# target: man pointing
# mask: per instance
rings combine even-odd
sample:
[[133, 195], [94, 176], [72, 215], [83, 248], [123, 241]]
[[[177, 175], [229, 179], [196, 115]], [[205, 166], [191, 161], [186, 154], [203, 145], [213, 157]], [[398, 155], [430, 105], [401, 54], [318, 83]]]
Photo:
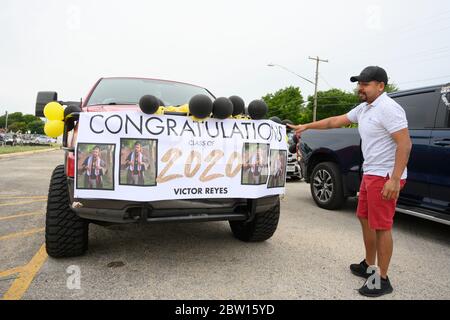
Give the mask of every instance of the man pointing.
[[393, 250], [392, 227], [396, 204], [400, 191], [406, 182], [407, 174], [407, 165], [412, 144], [410, 139], [407, 120], [403, 108], [384, 92], [388, 79], [386, 71], [379, 67], [371, 66], [364, 69], [359, 76], [350, 77], [352, 82], [358, 82], [358, 94], [362, 103], [346, 114], [302, 125], [287, 125], [300, 134], [307, 129], [325, 129], [338, 128], [358, 122], [358, 128], [361, 138], [361, 146], [364, 159], [363, 168], [364, 173], [359, 192], [357, 215], [361, 223], [366, 255], [362, 263], [350, 265], [350, 269], [353, 274], [365, 278], [370, 278], [369, 266], [375, 265], [376, 259], [381, 278], [379, 284], [375, 286], [368, 281], [358, 290], [362, 295], [376, 297], [393, 292], [387, 273]]

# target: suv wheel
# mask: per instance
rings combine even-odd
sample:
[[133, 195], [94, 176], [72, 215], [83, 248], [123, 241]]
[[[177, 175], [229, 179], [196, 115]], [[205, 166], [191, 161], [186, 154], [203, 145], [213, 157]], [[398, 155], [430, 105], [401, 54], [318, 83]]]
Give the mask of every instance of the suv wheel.
[[46, 218], [46, 227], [45, 231], [46, 245], [46, 249], [49, 256], [56, 258], [78, 256], [84, 254], [88, 247], [88, 222], [78, 216], [70, 209], [69, 202], [70, 201], [67, 182], [67, 178], [65, 172], [64, 165], [59, 165], [54, 170], [51, 178], [48, 196]]
[[341, 208], [346, 199], [343, 188], [342, 177], [338, 165], [332, 162], [324, 162], [317, 164], [312, 173], [310, 185], [311, 193], [314, 200], [319, 207], [330, 210]]
[[248, 242], [257, 242], [264, 241], [272, 237], [277, 228], [280, 212], [280, 202], [279, 197], [276, 204], [272, 209], [265, 212], [257, 213], [252, 221], [248, 222], [238, 221], [230, 221], [230, 226], [233, 233], [236, 238], [243, 241]]

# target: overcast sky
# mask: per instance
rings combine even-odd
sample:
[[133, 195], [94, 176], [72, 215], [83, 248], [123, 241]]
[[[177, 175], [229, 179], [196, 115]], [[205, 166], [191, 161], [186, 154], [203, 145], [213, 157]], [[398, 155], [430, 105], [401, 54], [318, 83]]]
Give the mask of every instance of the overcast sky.
[[121, 1], [1, 0], [0, 13], [0, 113], [20, 111], [34, 114], [34, 105], [37, 91], [57, 91], [61, 100], [77, 100], [84, 97], [98, 78], [106, 76], [138, 76], [183, 81], [206, 87], [217, 96], [240, 95], [247, 102], [290, 85], [300, 87], [305, 98], [313, 93], [314, 86], [278, 67], [267, 67], [268, 63], [278, 64], [314, 81], [315, 64], [307, 56], [317, 56], [330, 62], [320, 64], [319, 90], [327, 90], [333, 87], [351, 91], [354, 86], [348, 81], [351, 75], [358, 74], [366, 65], [380, 65], [386, 69], [391, 80], [399, 85], [401, 89], [450, 82], [450, 4], [448, 0], [424, 1], [420, 0], [400, 1], [329, 1], [245, 0], [173, 1]]

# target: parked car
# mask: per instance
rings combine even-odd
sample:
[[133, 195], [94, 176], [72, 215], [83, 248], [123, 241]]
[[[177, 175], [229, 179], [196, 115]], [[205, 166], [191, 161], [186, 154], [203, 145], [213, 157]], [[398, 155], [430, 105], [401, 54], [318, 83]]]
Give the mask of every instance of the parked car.
[[[229, 221], [231, 229], [235, 237], [243, 241], [263, 241], [269, 239], [274, 233], [277, 227], [280, 211], [280, 200], [278, 195], [252, 199], [245, 198], [245, 192], [242, 198], [209, 198], [190, 200], [173, 200], [142, 202], [117, 200], [93, 199], [74, 199], [75, 158], [74, 149], [77, 142], [77, 126], [69, 136], [65, 134], [63, 138], [65, 150], [64, 164], [56, 167], [51, 178], [47, 204], [45, 236], [47, 253], [53, 257], [79, 256], [88, 249], [88, 223], [149, 223], [169, 221]], [[74, 107], [80, 108], [81, 112], [132, 111], [141, 111], [137, 105], [143, 94], [158, 91], [167, 86], [167, 92], [163, 102], [167, 105], [176, 106], [187, 102], [193, 96], [200, 94], [215, 98], [206, 88], [178, 82], [148, 79], [124, 78], [103, 78], [97, 82], [82, 104]], [[36, 116], [43, 117], [43, 107], [50, 101], [57, 101], [57, 94], [53, 92], [40, 92], [37, 97]], [[83, 201], [83, 207], [75, 205], [77, 201]]]
[[15, 134], [10, 133], [6, 133], [8, 134], [5, 134], [4, 139], [6, 145], [15, 146], [17, 143], [17, 139], [15, 138]]
[[46, 136], [37, 136], [34, 140], [33, 142], [36, 144], [47, 144], [54, 143], [55, 139], [50, 138]]
[[15, 134], [13, 137], [15, 141], [15, 144], [18, 145], [24, 145], [24, 141], [21, 134]]
[[[408, 176], [406, 185], [400, 194], [397, 206], [397, 211], [450, 225], [450, 85], [447, 84], [401, 91], [389, 95], [404, 108], [407, 116], [410, 134], [413, 145], [408, 165]], [[342, 128], [330, 130], [309, 130], [303, 133], [301, 137], [300, 146], [306, 171], [305, 180], [310, 183], [311, 195], [318, 206], [327, 209], [339, 209], [348, 197], [357, 195], [362, 177], [362, 165], [363, 161], [358, 130]]]
[[[299, 180], [303, 178], [303, 176], [300, 159], [301, 155], [295, 149], [295, 152], [290, 152], [292, 151], [288, 149], [287, 160], [287, 177], [291, 179], [292, 180]], [[287, 133], [288, 137], [288, 144], [292, 146], [294, 135], [294, 133], [295, 132], [291, 131]]]

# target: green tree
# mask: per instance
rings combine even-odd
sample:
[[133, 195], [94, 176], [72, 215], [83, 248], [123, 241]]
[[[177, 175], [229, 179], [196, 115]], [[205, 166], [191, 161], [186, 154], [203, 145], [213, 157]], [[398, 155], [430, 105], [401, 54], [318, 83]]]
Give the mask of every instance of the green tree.
[[28, 123], [27, 128], [31, 133], [42, 134], [44, 134], [44, 127], [45, 123], [40, 119], [38, 119]]
[[[348, 92], [338, 89], [332, 89], [327, 91], [319, 91], [317, 97], [317, 120], [319, 120], [334, 116], [345, 114], [357, 105], [359, 101], [357, 96], [353, 93]], [[310, 112], [305, 113], [304, 122], [311, 122], [314, 103], [314, 96], [309, 96], [307, 108]]]
[[390, 93], [399, 91], [401, 89], [394, 83], [388, 83], [385, 87], [385, 92]]
[[[29, 130], [32, 132], [43, 133], [44, 122], [40, 118], [30, 114], [25, 115], [20, 112], [16, 112], [8, 115], [8, 130], [13, 131], [21, 130], [23, 133]], [[5, 128], [6, 124], [6, 115], [2, 115], [0, 118], [0, 128]], [[42, 126], [42, 131], [41, 129]]]
[[26, 123], [24, 119], [23, 114], [20, 112], [15, 112], [10, 114], [9, 113], [8, 120], [8, 124], [11, 124], [17, 122], [24, 122]]
[[11, 123], [11, 125], [8, 124], [8, 131], [16, 132], [20, 131], [21, 133], [25, 133], [27, 130], [27, 125], [26, 123], [22, 121], [23, 122], [17, 122]]
[[38, 117], [35, 116], [30, 114], [24, 114], [22, 118], [24, 122], [26, 122], [28, 124], [36, 120]]
[[278, 117], [282, 120], [289, 119], [295, 123], [299, 123], [302, 118], [302, 114], [306, 111], [303, 105], [304, 101], [303, 97], [299, 88], [290, 86], [286, 88], [281, 89], [274, 93], [269, 93], [261, 98], [265, 101], [269, 108], [267, 118], [274, 116]]

